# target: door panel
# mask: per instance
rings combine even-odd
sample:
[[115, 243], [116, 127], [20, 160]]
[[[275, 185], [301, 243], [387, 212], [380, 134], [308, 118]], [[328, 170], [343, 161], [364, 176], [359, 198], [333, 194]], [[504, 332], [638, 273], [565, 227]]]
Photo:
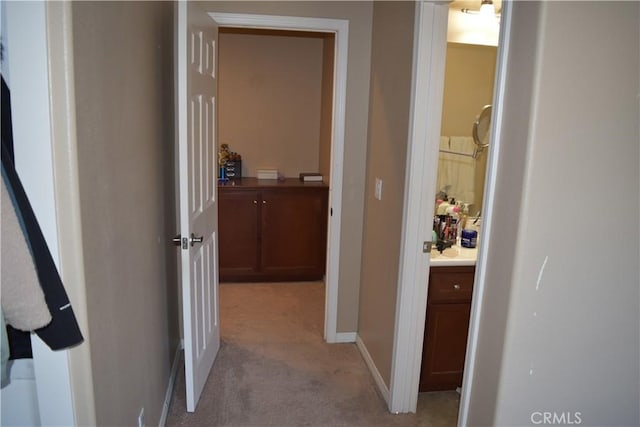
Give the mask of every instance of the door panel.
[[324, 272], [326, 253], [326, 233], [327, 213], [326, 198], [323, 193], [306, 189], [302, 191], [264, 191], [262, 195], [261, 210], [261, 268], [265, 274], [285, 273], [290, 276], [305, 276], [312, 275], [322, 278]]
[[221, 280], [228, 280], [238, 274], [243, 275], [258, 273], [259, 267], [259, 247], [257, 243], [258, 227], [258, 193], [254, 191], [243, 191], [241, 192], [232, 192], [220, 193], [219, 215], [220, 253], [220, 274]]
[[217, 238], [216, 169], [214, 159], [216, 143], [215, 110], [217, 89], [215, 77], [217, 26], [194, 2], [177, 2], [177, 102], [179, 163], [181, 254], [186, 396], [187, 411], [194, 412], [220, 345], [219, 322], [218, 317]]
[[420, 376], [420, 391], [451, 390], [461, 386], [462, 382], [471, 305], [468, 301], [464, 303], [444, 304], [429, 304], [427, 313], [422, 369]]

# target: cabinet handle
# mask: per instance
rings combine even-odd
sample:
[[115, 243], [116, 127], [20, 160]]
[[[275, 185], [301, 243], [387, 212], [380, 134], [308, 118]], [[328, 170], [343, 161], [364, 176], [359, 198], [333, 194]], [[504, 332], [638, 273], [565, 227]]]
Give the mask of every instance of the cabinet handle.
[[461, 286], [458, 284], [454, 284], [453, 288], [457, 291], [461, 289]]
[[262, 204], [266, 204], [268, 202], [266, 200], [262, 200]]
[[252, 201], [254, 202], [252, 203], [257, 204], [257, 201], [255, 200]]

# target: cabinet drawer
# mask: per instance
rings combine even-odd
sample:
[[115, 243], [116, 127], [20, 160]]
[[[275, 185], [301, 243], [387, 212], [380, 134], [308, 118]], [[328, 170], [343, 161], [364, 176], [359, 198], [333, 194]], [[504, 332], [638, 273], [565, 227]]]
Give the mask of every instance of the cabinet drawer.
[[428, 299], [429, 303], [467, 302], [471, 301], [472, 295], [475, 267], [437, 267], [431, 269], [429, 283], [429, 288]]

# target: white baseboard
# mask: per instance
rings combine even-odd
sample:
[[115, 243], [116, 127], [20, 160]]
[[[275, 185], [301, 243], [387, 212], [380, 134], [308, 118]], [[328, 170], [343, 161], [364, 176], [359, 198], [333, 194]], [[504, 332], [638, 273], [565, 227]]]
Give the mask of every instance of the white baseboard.
[[357, 333], [355, 332], [344, 332], [340, 333], [336, 333], [336, 336], [335, 343], [355, 343], [356, 341]]
[[182, 363], [182, 354], [183, 344], [182, 339], [176, 348], [169, 380], [166, 391], [165, 398], [160, 419], [159, 423], [159, 427], [165, 427], [171, 400], [177, 376], [179, 369]]
[[359, 335], [356, 335], [356, 344], [375, 381], [378, 388], [387, 405], [389, 405], [390, 398], [390, 394], [389, 390], [368, 351], [364, 343], [361, 339]]

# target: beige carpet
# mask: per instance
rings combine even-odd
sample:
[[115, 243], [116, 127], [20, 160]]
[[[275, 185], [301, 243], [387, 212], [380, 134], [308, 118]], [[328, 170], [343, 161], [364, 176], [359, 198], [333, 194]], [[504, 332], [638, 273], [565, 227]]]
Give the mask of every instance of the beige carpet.
[[221, 347], [195, 413], [186, 413], [183, 371], [179, 374], [166, 425], [205, 426], [455, 426], [457, 417], [458, 394], [454, 392], [420, 394], [417, 414], [393, 415], [389, 413], [355, 344], [326, 344], [322, 338], [324, 314], [324, 285], [320, 282], [268, 284], [220, 284], [220, 299]]

